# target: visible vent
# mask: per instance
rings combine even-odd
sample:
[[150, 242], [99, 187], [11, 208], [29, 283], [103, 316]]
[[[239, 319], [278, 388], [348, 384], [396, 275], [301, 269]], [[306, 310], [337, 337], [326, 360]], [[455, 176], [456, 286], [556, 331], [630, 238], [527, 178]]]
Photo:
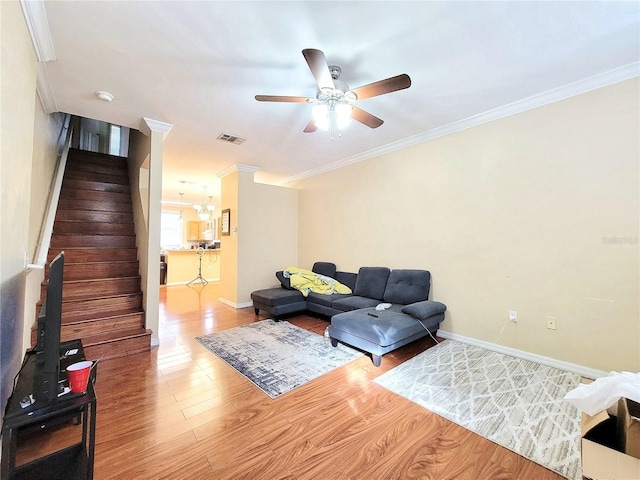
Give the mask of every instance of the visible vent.
[[243, 143], [246, 139], [242, 138], [232, 135], [224, 133], [221, 133], [217, 138], [217, 139], [231, 143], [238, 145]]

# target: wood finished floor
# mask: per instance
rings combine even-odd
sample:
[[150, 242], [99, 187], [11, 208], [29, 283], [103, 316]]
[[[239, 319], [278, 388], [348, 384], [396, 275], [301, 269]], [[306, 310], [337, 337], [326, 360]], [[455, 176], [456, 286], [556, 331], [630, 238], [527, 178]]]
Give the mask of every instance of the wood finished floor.
[[[425, 479], [558, 480], [564, 478], [378, 386], [372, 379], [433, 345], [433, 340], [420, 340], [384, 356], [381, 367], [374, 367], [369, 357], [363, 357], [273, 400], [193, 339], [197, 336], [268, 318], [262, 314], [257, 319], [252, 308], [236, 310], [217, 301], [220, 286], [212, 282], [206, 286], [174, 286], [161, 289], [159, 346], [151, 352], [100, 362], [96, 387], [98, 399], [95, 463], [95, 479], [320, 479], [340, 480]], [[80, 427], [68, 424], [48, 436], [21, 439], [17, 459], [19, 464], [78, 438]], [[326, 320], [303, 315], [289, 318], [291, 323], [321, 334], [328, 324]]]

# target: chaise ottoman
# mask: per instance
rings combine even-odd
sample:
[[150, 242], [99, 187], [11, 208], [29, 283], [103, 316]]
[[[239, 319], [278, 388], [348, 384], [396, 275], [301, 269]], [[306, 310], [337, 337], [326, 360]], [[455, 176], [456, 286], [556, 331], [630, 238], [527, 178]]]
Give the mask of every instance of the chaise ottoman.
[[329, 328], [329, 334], [333, 347], [337, 346], [339, 341], [371, 353], [374, 366], [380, 366], [382, 355], [427, 335], [434, 336], [440, 324], [444, 319], [445, 305], [439, 302], [429, 301], [422, 301], [407, 306], [395, 304], [382, 312], [373, 308], [365, 308], [338, 314], [333, 316]]
[[306, 302], [302, 293], [296, 290], [291, 290], [277, 287], [252, 292], [251, 296], [256, 316], [260, 309], [274, 315], [276, 320], [280, 316], [306, 310]]

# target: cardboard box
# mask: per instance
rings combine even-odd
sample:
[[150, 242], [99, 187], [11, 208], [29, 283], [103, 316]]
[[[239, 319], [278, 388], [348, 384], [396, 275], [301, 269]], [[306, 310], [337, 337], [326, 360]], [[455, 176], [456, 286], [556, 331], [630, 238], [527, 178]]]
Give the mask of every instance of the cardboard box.
[[619, 437], [619, 444], [622, 451], [627, 454], [635, 458], [640, 459], [640, 404], [634, 401], [626, 399], [621, 399], [618, 405], [617, 426], [617, 430]]
[[[640, 421], [636, 416], [640, 411], [640, 405], [621, 398], [616, 412], [603, 411], [593, 416], [583, 413], [581, 426], [582, 434], [581, 445], [583, 478], [597, 480], [640, 480]], [[617, 414], [617, 418], [611, 417], [608, 413]], [[635, 453], [636, 457], [626, 453], [624, 451]]]

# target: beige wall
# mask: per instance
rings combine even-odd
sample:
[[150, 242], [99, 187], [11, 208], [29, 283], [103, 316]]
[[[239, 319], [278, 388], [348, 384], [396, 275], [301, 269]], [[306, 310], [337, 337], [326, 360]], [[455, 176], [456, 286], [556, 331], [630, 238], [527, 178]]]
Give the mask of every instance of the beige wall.
[[221, 236], [221, 300], [236, 307], [251, 305], [250, 295], [252, 291], [277, 284], [274, 273], [297, 263], [298, 225], [298, 192], [294, 189], [255, 183], [252, 172], [242, 171], [234, 171], [221, 178], [222, 196], [222, 209], [231, 209], [230, 236]]
[[[53, 186], [58, 160], [58, 151], [60, 135], [63, 130], [65, 116], [60, 113], [47, 114], [36, 96], [35, 109], [34, 138], [32, 166], [29, 224], [29, 238], [28, 253], [29, 263], [37, 264], [36, 259], [43, 223]], [[41, 293], [40, 285], [44, 277], [44, 270], [31, 270], [28, 274], [26, 280], [24, 313], [25, 321], [23, 336], [23, 350], [31, 346], [31, 329], [36, 319], [36, 305], [40, 299]]]
[[[317, 260], [333, 260], [341, 270], [354, 271], [364, 265], [430, 269], [433, 278], [431, 298], [448, 304], [448, 310], [442, 330], [601, 370], [640, 370], [639, 253], [639, 81], [633, 79], [298, 182], [300, 188], [299, 231], [299, 264], [307, 268]], [[518, 324], [508, 324], [499, 338], [510, 309], [518, 312]], [[557, 317], [557, 331], [546, 330], [546, 316]]]
[[252, 291], [280, 284], [275, 277], [275, 272], [296, 264], [298, 257], [298, 192], [294, 189], [250, 182], [247, 189], [241, 190], [240, 219], [241, 223], [239, 233], [241, 255], [238, 262], [239, 273], [238, 278], [240, 302], [251, 302], [250, 295]]
[[[234, 306], [238, 304], [238, 247], [237, 234], [220, 236], [222, 256], [220, 258], [221, 262], [220, 273], [221, 286], [220, 293], [220, 300], [226, 303]], [[238, 224], [238, 207], [239, 175], [239, 171], [233, 171], [221, 178], [221, 212], [225, 209], [230, 209], [230, 227], [235, 228]]]
[[0, 228], [0, 365], [2, 373], [2, 382], [0, 386], [0, 408], [4, 411], [5, 402], [11, 391], [13, 377], [17, 372], [24, 354], [23, 348], [24, 330], [27, 326], [24, 309], [26, 282], [25, 259], [28, 259], [31, 234], [29, 214], [30, 210], [35, 111], [36, 105], [36, 58], [19, 2], [0, 2]]

